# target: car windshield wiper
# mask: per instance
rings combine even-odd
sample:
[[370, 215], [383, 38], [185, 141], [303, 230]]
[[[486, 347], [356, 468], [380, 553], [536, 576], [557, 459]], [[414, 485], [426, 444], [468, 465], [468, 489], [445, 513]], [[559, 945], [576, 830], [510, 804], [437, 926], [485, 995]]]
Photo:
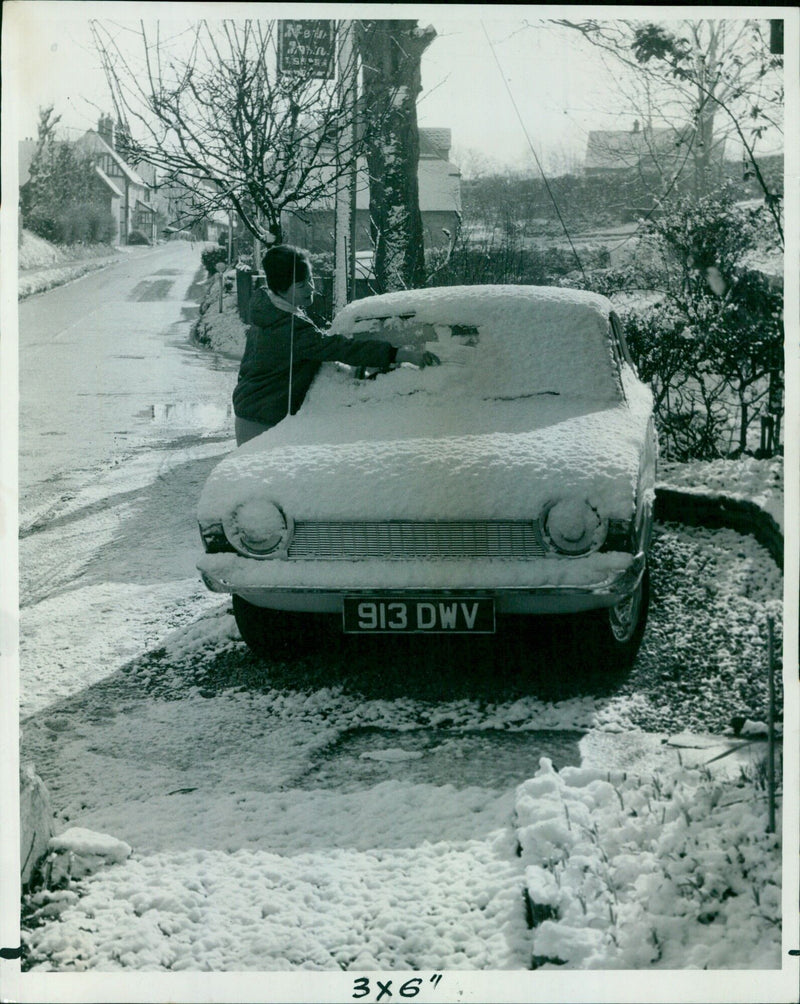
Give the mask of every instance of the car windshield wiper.
[[560, 396], [560, 392], [551, 390], [542, 391], [506, 396], [500, 396], [484, 397], [483, 400], [488, 401], [511, 401], [530, 398], [538, 396]]

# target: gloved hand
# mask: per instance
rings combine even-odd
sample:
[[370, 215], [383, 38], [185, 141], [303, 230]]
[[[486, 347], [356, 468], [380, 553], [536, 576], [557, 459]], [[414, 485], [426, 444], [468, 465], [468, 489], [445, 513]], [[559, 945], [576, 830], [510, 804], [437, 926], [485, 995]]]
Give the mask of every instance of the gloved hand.
[[395, 359], [395, 363], [401, 363], [408, 362], [420, 368], [428, 366], [436, 366], [440, 365], [441, 361], [434, 353], [427, 351], [422, 351], [405, 347], [402, 347], [398, 349]]

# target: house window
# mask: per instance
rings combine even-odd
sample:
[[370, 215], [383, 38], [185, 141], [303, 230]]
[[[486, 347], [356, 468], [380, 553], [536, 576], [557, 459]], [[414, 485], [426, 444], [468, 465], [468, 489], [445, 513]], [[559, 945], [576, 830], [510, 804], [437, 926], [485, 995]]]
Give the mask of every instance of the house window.
[[113, 174], [120, 175], [121, 173], [117, 164], [110, 154], [102, 154], [98, 159], [98, 165], [105, 174], [109, 176]]

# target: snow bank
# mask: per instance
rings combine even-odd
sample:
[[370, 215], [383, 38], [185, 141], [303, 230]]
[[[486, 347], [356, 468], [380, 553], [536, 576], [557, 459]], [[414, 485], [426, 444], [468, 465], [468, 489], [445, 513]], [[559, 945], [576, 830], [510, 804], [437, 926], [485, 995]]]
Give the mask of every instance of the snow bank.
[[687, 464], [664, 462], [659, 467], [659, 487], [678, 488], [685, 491], [740, 500], [752, 501], [773, 518], [782, 530], [784, 523], [784, 466], [783, 457], [778, 456], [768, 459], [744, 457], [734, 460], [695, 461]]
[[532, 957], [535, 967], [657, 969], [779, 968], [781, 963], [781, 854], [779, 836], [766, 833], [766, 807], [751, 784], [719, 781], [702, 769], [681, 769], [671, 775], [643, 778], [567, 766], [557, 773], [545, 757], [536, 776], [518, 788], [516, 813], [533, 935]]
[[236, 288], [223, 294], [222, 312], [219, 308], [219, 284], [225, 277], [218, 274], [210, 277], [200, 308], [200, 315], [192, 328], [192, 339], [216, 352], [241, 358], [245, 346], [247, 327], [240, 318], [238, 312]]
[[47, 852], [49, 840], [54, 831], [53, 816], [49, 793], [42, 780], [38, 777], [32, 764], [20, 765], [19, 778], [19, 816], [20, 822], [21, 882], [24, 887], [30, 880], [36, 867]]
[[261, 852], [168, 852], [136, 861], [84, 880], [81, 897], [56, 900], [43, 896], [38, 907], [43, 920], [54, 913], [59, 917], [26, 935], [36, 971], [185, 970], [204, 972], [317, 970], [382, 970], [523, 969], [525, 933], [518, 872], [513, 853], [502, 838], [484, 842], [438, 843], [405, 850], [338, 851], [287, 857]]
[[18, 253], [18, 297], [22, 298], [66, 283], [82, 276], [89, 272], [106, 266], [120, 260], [122, 250], [108, 245], [89, 245], [57, 246], [24, 229]]
[[18, 266], [20, 270], [39, 268], [57, 264], [66, 258], [62, 251], [48, 241], [27, 230], [22, 229], [20, 245], [18, 251]]
[[50, 854], [47, 865], [50, 884], [56, 884], [64, 878], [77, 879], [90, 874], [105, 866], [124, 862], [131, 854], [131, 847], [123, 841], [103, 833], [98, 833], [82, 827], [72, 827], [60, 834], [52, 837], [49, 842]]

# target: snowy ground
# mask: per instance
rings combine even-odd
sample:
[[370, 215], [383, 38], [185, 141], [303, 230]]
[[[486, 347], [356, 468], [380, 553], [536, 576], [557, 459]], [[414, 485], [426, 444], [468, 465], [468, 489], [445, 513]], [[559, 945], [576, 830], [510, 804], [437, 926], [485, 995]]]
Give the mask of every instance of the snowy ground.
[[[756, 542], [729, 531], [667, 530], [657, 558], [692, 572], [690, 602], [651, 623], [643, 657], [655, 660], [664, 646], [677, 655], [644, 699], [632, 684], [602, 696], [504, 698], [498, 678], [494, 700], [466, 695], [432, 700], [390, 690], [417, 667], [376, 670], [374, 698], [336, 676], [321, 684], [313, 650], [268, 676], [244, 651], [226, 601], [205, 593], [189, 566], [176, 566], [176, 555], [197, 555], [196, 527], [181, 518], [181, 504], [230, 444], [211, 443], [161, 453], [94, 482], [68, 504], [61, 546], [75, 561], [61, 582], [42, 575], [26, 584], [23, 746], [52, 791], [60, 839], [50, 863], [50, 882], [23, 903], [29, 999], [49, 999], [68, 973], [147, 974], [151, 998], [199, 1000], [211, 985], [161, 984], [158, 974], [272, 972], [275, 978], [232, 991], [217, 983], [220, 999], [353, 1000], [356, 980], [371, 971], [372, 1000], [378, 995], [375, 973], [394, 973], [393, 996], [409, 977], [422, 979], [419, 1000], [590, 999], [747, 999], [750, 983], [722, 970], [757, 969], [761, 999], [783, 999], [773, 985], [782, 963], [781, 916], [794, 918], [794, 889], [782, 885], [780, 841], [767, 831], [762, 742], [704, 768], [725, 746], [721, 736], [734, 705], [756, 720], [764, 702], [762, 630], [767, 612], [780, 619], [780, 574]], [[668, 470], [667, 482], [741, 494], [774, 508], [780, 496], [779, 464], [757, 463]], [[667, 984], [581, 982], [580, 969], [693, 970]], [[716, 663], [706, 694], [688, 639], [699, 611], [709, 612]], [[546, 733], [560, 732], [563, 752], [515, 774], [514, 745]], [[679, 720], [694, 729], [711, 719], [716, 736], [700, 743], [650, 734]], [[154, 509], [168, 515], [161, 539], [137, 539], [125, 528]], [[227, 310], [211, 345], [235, 354], [245, 328]], [[54, 538], [45, 531], [22, 542], [41, 569]], [[115, 992], [94, 999], [132, 999], [129, 981]], [[304, 981], [280, 982], [278, 974], [300, 972]], [[485, 774], [487, 742], [497, 775]], [[192, 469], [189, 484], [172, 473]]]
[[117, 248], [107, 245], [79, 246], [70, 248], [56, 246], [28, 231], [23, 230], [21, 243], [18, 249], [18, 295], [20, 299], [71, 281], [87, 273], [125, 259], [125, 253], [132, 253], [133, 248]]
[[[780, 965], [781, 846], [766, 830], [766, 806], [756, 751], [733, 770], [711, 778], [698, 767], [718, 750], [657, 750], [653, 773], [609, 776], [589, 739], [571, 762], [595, 765], [591, 776], [540, 768], [548, 797], [529, 798], [536, 783], [458, 786], [409, 779], [401, 771], [474, 755], [465, 737], [489, 730], [636, 735], [637, 716], [649, 715], [635, 695], [544, 702], [533, 697], [481, 706], [474, 701], [365, 700], [336, 686], [314, 690], [252, 689], [232, 685], [213, 691], [194, 674], [241, 647], [232, 618], [217, 598], [202, 597], [206, 613], [197, 617], [199, 597], [187, 582], [188, 621], [168, 634], [154, 658], [129, 662], [140, 628], [129, 616], [130, 644], [108, 631], [120, 602], [133, 614], [137, 600], [120, 585], [113, 594], [99, 584], [73, 595], [79, 604], [95, 593], [96, 635], [77, 639], [69, 623], [69, 593], [40, 604], [27, 615], [33, 637], [50, 638], [59, 650], [85, 651], [87, 673], [99, 639], [106, 639], [98, 682], [117, 664], [128, 684], [112, 701], [102, 687], [53, 706], [44, 657], [37, 714], [24, 725], [26, 740], [51, 788], [65, 849], [52, 866], [79, 874], [88, 851], [86, 832], [108, 835], [110, 862], [52, 892], [40, 891], [28, 901], [25, 940], [34, 972], [318, 970], [524, 970], [534, 965], [560, 969], [776, 967]], [[737, 578], [725, 555], [744, 546], [759, 563], [759, 546], [724, 530], [711, 547], [721, 609], [734, 610]], [[352, 786], [328, 791], [323, 776], [328, 754], [365, 726], [376, 729], [376, 741], [350, 752]], [[778, 572], [751, 591], [754, 611], [779, 586]], [[418, 730], [444, 727], [439, 745], [419, 744]], [[140, 603], [159, 637], [146, 594]], [[121, 862], [117, 839], [134, 849]], [[739, 659], [730, 653], [733, 679]]]
[[17, 286], [19, 300], [73, 281], [91, 272], [125, 261], [127, 256], [144, 254], [150, 249], [143, 245], [122, 246], [94, 245], [57, 246], [28, 231], [23, 229], [21, 243], [18, 249], [18, 279]]

